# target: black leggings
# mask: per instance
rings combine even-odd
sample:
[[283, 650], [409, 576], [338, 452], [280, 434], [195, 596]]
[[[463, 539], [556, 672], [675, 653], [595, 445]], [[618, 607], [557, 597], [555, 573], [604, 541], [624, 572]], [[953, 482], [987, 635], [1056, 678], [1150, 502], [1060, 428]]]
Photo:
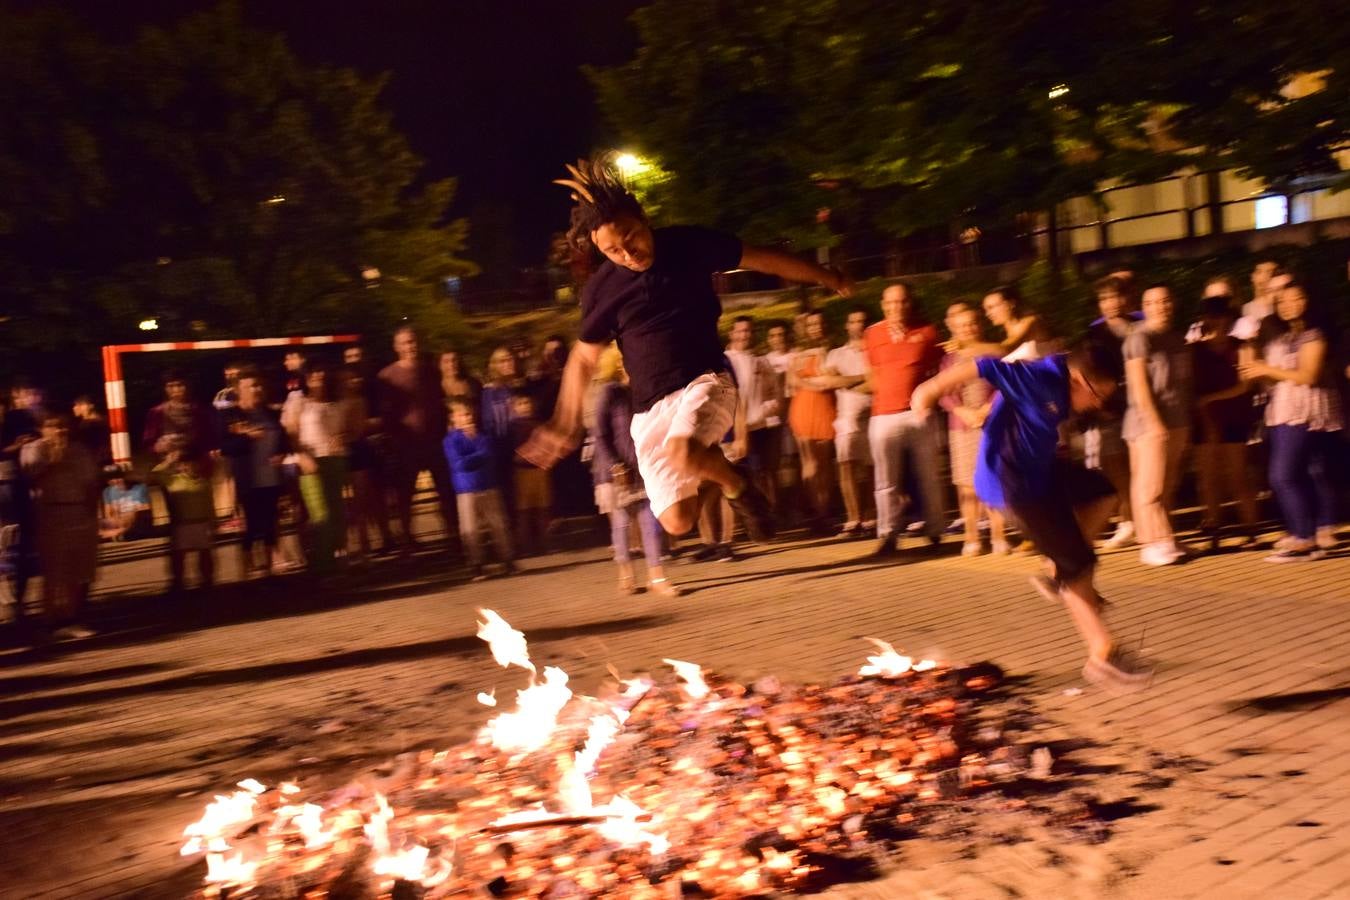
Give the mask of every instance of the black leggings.
[[242, 545], [245, 552], [250, 552], [255, 541], [260, 541], [270, 548], [276, 548], [278, 536], [278, 505], [282, 489], [279, 485], [270, 487], [253, 487], [242, 492], [242, 504], [244, 513], [245, 525], [242, 537]]

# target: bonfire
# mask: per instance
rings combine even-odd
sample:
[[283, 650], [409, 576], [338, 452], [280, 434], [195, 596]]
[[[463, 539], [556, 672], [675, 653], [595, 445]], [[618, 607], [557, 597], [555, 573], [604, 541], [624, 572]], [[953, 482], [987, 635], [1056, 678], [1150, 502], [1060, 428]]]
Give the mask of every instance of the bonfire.
[[[996, 669], [959, 669], [905, 656], [881, 640], [857, 674], [824, 686], [786, 684], [768, 677], [747, 685], [707, 675], [694, 663], [665, 659], [669, 674], [615, 679], [594, 697], [575, 695], [563, 670], [533, 664], [524, 635], [491, 610], [480, 610], [479, 634], [500, 666], [522, 669], [528, 679], [511, 709], [489, 719], [471, 742], [445, 750], [406, 754], [338, 790], [311, 799], [293, 782], [269, 786], [248, 778], [214, 800], [184, 832], [183, 855], [204, 857], [207, 872], [199, 897], [674, 897], [686, 895], [731, 898], [804, 890], [848, 873], [871, 872], [899, 841], [918, 832], [943, 804], [1022, 774], [1027, 756], [1000, 729], [978, 721], [979, 699], [1000, 680]], [[478, 695], [480, 704], [497, 707], [496, 693]]]

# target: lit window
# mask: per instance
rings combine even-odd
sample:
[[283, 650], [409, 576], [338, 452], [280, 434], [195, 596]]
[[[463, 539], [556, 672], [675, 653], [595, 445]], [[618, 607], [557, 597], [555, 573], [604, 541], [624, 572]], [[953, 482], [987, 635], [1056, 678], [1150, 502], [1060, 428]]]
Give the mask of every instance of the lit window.
[[1255, 202], [1255, 229], [1261, 229], [1282, 226], [1288, 223], [1288, 197], [1281, 195], [1272, 195], [1258, 198]]

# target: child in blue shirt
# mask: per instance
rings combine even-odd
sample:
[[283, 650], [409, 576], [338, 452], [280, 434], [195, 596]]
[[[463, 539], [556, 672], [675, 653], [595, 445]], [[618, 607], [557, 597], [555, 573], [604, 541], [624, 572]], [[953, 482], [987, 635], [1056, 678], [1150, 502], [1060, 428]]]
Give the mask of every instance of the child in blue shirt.
[[515, 572], [512, 545], [505, 512], [498, 487], [497, 462], [492, 439], [478, 428], [475, 409], [469, 401], [457, 399], [450, 402], [451, 426], [442, 443], [456, 496], [460, 536], [473, 581], [484, 580], [482, 531], [486, 529], [491, 532], [495, 549], [508, 574]]
[[959, 363], [917, 388], [911, 405], [921, 416], [934, 407], [940, 397], [978, 377], [988, 382], [999, 392], [984, 426], [975, 472], [977, 496], [991, 507], [1008, 510], [1049, 561], [1053, 574], [1031, 579], [1041, 594], [1064, 603], [1087, 646], [1089, 657], [1083, 671], [1085, 678], [1114, 690], [1138, 690], [1148, 686], [1152, 674], [1132, 666], [1118, 650], [1101, 614], [1104, 603], [1093, 585], [1096, 559], [1092, 543], [1116, 505], [1113, 485], [1101, 473], [1070, 462], [1058, 454], [1060, 426], [1070, 415], [1100, 410], [1118, 387], [1121, 360], [1091, 345], [1070, 355], [1057, 354], [1032, 361], [1006, 362], [990, 357]]

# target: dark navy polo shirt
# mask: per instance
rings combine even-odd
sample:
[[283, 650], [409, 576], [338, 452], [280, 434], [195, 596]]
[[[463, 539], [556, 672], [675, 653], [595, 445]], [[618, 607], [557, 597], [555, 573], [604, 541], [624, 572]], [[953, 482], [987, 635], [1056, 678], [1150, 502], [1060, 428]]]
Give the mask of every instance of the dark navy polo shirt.
[[727, 369], [718, 329], [721, 303], [713, 288], [711, 274], [736, 268], [740, 262], [743, 246], [737, 237], [697, 226], [676, 226], [654, 230], [653, 264], [646, 272], [636, 272], [606, 260], [586, 285], [581, 299], [582, 319], [580, 340], [600, 344], [616, 339], [629, 375], [636, 412], [646, 411], [665, 396], [682, 389], [702, 373]]

